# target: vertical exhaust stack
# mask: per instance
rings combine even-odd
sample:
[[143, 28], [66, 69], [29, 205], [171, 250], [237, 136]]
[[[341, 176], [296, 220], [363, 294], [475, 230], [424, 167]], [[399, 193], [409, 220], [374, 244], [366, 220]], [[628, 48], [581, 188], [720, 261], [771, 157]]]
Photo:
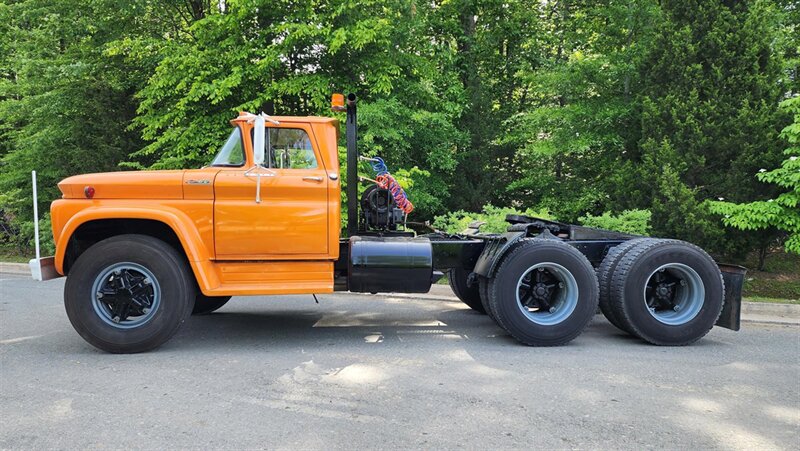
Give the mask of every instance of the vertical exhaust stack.
[[347, 95], [346, 104], [346, 135], [347, 157], [347, 181], [348, 223], [347, 228], [348, 236], [352, 237], [358, 233], [358, 174], [357, 176], [358, 167], [357, 130], [356, 94], [351, 93]]

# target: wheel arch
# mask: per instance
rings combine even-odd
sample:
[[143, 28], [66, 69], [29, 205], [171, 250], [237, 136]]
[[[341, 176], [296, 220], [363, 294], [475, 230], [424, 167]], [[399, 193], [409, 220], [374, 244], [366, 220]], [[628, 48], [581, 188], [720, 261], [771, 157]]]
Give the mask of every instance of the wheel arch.
[[72, 265], [82, 253], [92, 245], [107, 238], [118, 235], [131, 233], [151, 236], [166, 242], [186, 258], [198, 283], [207, 286], [214, 285], [215, 275], [204, 268], [213, 256], [210, 250], [204, 245], [195, 225], [191, 220], [178, 212], [160, 210], [128, 209], [104, 209], [87, 209], [73, 216], [65, 225], [56, 244], [55, 267], [60, 274], [67, 275]]

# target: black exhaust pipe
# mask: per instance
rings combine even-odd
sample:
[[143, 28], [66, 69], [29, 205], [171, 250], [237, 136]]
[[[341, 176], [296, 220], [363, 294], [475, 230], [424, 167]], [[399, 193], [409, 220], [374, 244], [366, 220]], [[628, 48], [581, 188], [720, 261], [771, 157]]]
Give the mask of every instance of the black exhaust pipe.
[[347, 201], [348, 223], [347, 228], [348, 236], [355, 236], [358, 232], [358, 174], [357, 125], [356, 102], [356, 95], [350, 92], [346, 99], [346, 136], [347, 158]]

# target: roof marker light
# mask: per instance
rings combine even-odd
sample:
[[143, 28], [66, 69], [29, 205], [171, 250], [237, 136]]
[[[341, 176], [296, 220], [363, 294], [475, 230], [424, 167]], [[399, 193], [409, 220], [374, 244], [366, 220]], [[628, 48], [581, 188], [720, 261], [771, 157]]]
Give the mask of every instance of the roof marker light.
[[335, 112], [341, 112], [346, 110], [344, 102], [344, 95], [339, 93], [333, 93], [331, 99], [331, 110]]

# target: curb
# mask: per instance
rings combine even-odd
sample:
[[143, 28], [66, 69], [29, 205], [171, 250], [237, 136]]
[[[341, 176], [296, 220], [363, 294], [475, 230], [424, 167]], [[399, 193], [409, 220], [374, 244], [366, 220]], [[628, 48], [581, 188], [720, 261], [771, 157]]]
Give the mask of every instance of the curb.
[[31, 273], [29, 265], [26, 263], [18, 263], [4, 262], [0, 262], [0, 273], [15, 274], [21, 274], [30, 275]]

